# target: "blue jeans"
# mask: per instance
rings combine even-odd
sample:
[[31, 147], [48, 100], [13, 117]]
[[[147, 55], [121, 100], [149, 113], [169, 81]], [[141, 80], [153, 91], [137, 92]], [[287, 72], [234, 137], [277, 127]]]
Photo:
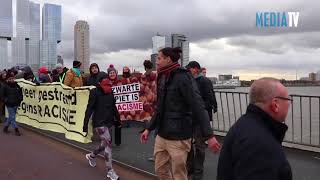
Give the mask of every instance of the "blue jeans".
[[6, 124], [4, 125], [9, 126], [11, 125], [9, 124], [11, 124], [13, 128], [17, 128], [16, 119], [16, 114], [18, 106], [12, 107], [8, 107], [7, 105], [7, 108], [9, 116], [6, 120]]

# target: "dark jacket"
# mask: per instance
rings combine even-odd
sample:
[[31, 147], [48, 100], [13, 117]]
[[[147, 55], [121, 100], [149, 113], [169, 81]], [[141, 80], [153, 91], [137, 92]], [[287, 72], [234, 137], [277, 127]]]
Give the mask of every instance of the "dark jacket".
[[202, 132], [204, 138], [209, 138], [213, 136], [213, 131], [210, 125], [208, 114], [205, 109], [204, 104], [198, 90], [195, 80], [187, 70], [183, 68], [179, 68], [172, 71], [170, 75], [167, 79], [162, 76], [158, 78], [157, 97], [157, 108], [155, 113], [149, 125], [148, 129], [151, 130], [158, 129], [158, 135], [166, 139], [173, 140], [183, 140], [188, 139], [192, 137], [192, 128], [194, 124], [199, 124], [201, 128]]
[[[63, 72], [59, 74], [58, 73], [55, 69], [53, 72], [52, 77], [52, 81], [55, 82], [59, 82], [64, 83], [64, 78], [65, 80], [66, 73], [69, 69], [65, 67], [63, 68]], [[62, 81], [59, 80], [61, 79]]]
[[111, 126], [116, 125], [118, 126], [120, 123], [120, 117], [117, 109], [115, 105], [115, 100], [112, 91], [109, 93], [105, 93], [102, 88], [99, 86], [95, 89], [91, 90], [90, 95], [89, 101], [85, 115], [84, 124], [84, 129], [86, 129], [88, 125], [89, 119], [93, 113], [92, 119], [93, 123], [93, 128], [106, 126], [110, 128]]
[[230, 129], [223, 144], [219, 159], [217, 180], [291, 180], [292, 178], [291, 168], [287, 160], [281, 145], [286, 131], [288, 127], [284, 124], [276, 121], [270, 117], [270, 116], [257, 106], [250, 104], [247, 109], [247, 111]]
[[98, 83], [103, 79], [107, 77], [107, 74], [104, 72], [99, 72], [96, 74], [90, 74], [89, 78], [86, 80], [85, 85], [86, 86], [97, 86]]
[[21, 89], [17, 83], [13, 83], [11, 84], [3, 84], [2, 100], [3, 99], [4, 99], [5, 105], [9, 107], [12, 107], [19, 106], [23, 99], [22, 89]]
[[38, 85], [39, 85], [39, 81], [37, 79], [34, 75], [32, 70], [30, 66], [27, 66], [22, 69], [23, 73], [23, 78], [28, 81], [32, 82]]
[[52, 80], [49, 74], [39, 74], [39, 78], [38, 79], [39, 83], [51, 83], [52, 81]]
[[[212, 118], [212, 111], [213, 109], [214, 113], [217, 112], [217, 104], [214, 91], [213, 88], [212, 82], [207, 78], [203, 76], [198, 76], [198, 77], [194, 79], [196, 80], [200, 93], [200, 94], [205, 104], [205, 106], [206, 110], [210, 113], [211, 111], [211, 116]], [[209, 119], [211, 120], [213, 119]]]

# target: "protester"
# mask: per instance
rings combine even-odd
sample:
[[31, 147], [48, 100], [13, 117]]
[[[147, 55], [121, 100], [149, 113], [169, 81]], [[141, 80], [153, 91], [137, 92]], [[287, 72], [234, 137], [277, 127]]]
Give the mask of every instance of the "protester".
[[[147, 82], [152, 81], [156, 78], [156, 74], [152, 72], [153, 64], [150, 60], [145, 60], [143, 64], [144, 66], [145, 71], [144, 76], [142, 76], [143, 78], [141, 79], [143, 79]], [[154, 157], [152, 156], [153, 157], [149, 157], [148, 160], [150, 161], [154, 161]], [[154, 137], [155, 138], [157, 134], [157, 130], [155, 130], [153, 135]], [[149, 92], [147, 93], [151, 93], [153, 92]]]
[[204, 77], [206, 77], [206, 68], [202, 67], [201, 70], [201, 72]]
[[22, 70], [23, 75], [22, 73], [23, 80], [24, 79], [31, 82], [36, 83], [38, 86], [39, 84], [39, 82], [34, 75], [34, 74], [30, 66], [25, 66]]
[[5, 108], [4, 104], [5, 106], [4, 97], [2, 96], [3, 94], [4, 86], [6, 85], [7, 75], [7, 74], [6, 70], [0, 72], [0, 123], [3, 122], [5, 122]]
[[178, 61], [180, 58], [181, 48], [168, 48], [170, 47], [160, 50], [157, 58], [158, 76], [157, 97], [158, 101], [157, 108], [155, 115], [152, 119], [149, 126], [141, 135], [140, 140], [143, 144], [147, 141], [150, 131], [158, 128], [158, 133], [155, 142], [154, 150], [155, 162], [155, 171], [160, 180], [178, 179], [179, 180], [187, 180], [187, 173], [186, 164], [188, 152], [190, 151], [191, 146], [192, 128], [194, 124], [199, 124], [204, 138], [208, 140], [208, 145], [214, 152], [218, 152], [220, 148], [220, 145], [215, 138], [209, 121], [209, 117], [194, 80], [191, 75], [186, 69], [180, 67]]
[[61, 64], [60, 63], [56, 64], [54, 71], [54, 74], [52, 76], [53, 82], [59, 82], [63, 84], [66, 76], [66, 74], [68, 70], [69, 69], [65, 67]]
[[286, 132], [288, 128], [284, 123], [286, 118], [291, 101], [288, 95], [288, 90], [278, 80], [271, 78], [261, 78], [261, 79], [254, 81], [250, 88], [249, 96], [250, 98], [250, 103], [245, 114], [241, 116], [237, 122], [232, 126], [224, 140], [224, 143], [219, 158], [217, 180], [231, 180], [235, 179], [242, 180], [291, 180], [292, 176], [291, 169], [281, 145]]
[[[112, 64], [110, 64], [108, 70], [107, 68], [108, 78], [111, 82], [113, 86], [117, 86], [118, 80], [118, 75], [117, 71]], [[115, 126], [114, 137], [115, 135], [115, 141], [114, 141], [116, 145], [116, 146], [120, 146], [121, 144], [121, 127]]]
[[83, 84], [81, 72], [79, 68], [80, 68], [81, 64], [81, 62], [77, 61], [73, 61], [73, 68], [68, 70], [65, 77], [64, 82], [65, 85], [68, 86], [73, 87], [71, 88], [79, 87], [83, 86]]
[[5, 85], [3, 90], [2, 99], [4, 99], [6, 108], [7, 108], [9, 116], [6, 120], [3, 131], [5, 132], [3, 133], [9, 133], [10, 131], [8, 130], [10, 125], [15, 129], [15, 135], [20, 136], [21, 134], [16, 123], [16, 115], [17, 109], [20, 105], [23, 99], [22, 89], [19, 86], [15, 81], [15, 77], [14, 76], [10, 76], [7, 80], [7, 85]]
[[112, 145], [111, 136], [109, 130], [114, 125], [118, 127], [121, 125], [120, 118], [119, 114], [115, 105], [115, 101], [113, 93], [111, 88], [112, 84], [110, 80], [106, 78], [102, 80], [100, 84], [97, 84], [97, 89], [92, 91], [93, 95], [90, 95], [89, 103], [86, 112], [83, 130], [84, 132], [88, 132], [88, 123], [91, 116], [93, 113], [92, 120], [94, 129], [99, 136], [101, 141], [100, 146], [91, 153], [86, 155], [87, 160], [88, 159], [90, 166], [95, 167], [96, 165], [96, 161], [95, 157], [101, 152], [104, 151], [104, 155], [106, 163], [107, 169], [107, 177], [112, 180], [116, 180], [120, 178], [115, 172], [112, 167]]
[[130, 69], [126, 66], [124, 67], [123, 68], [123, 73], [122, 77], [125, 78], [130, 78], [131, 77], [131, 73]]
[[112, 64], [110, 64], [107, 70], [107, 74], [109, 79], [112, 83], [114, 85], [116, 85], [118, 80], [118, 73], [117, 71]]
[[107, 74], [105, 72], [101, 72], [99, 67], [98, 64], [94, 63], [93, 62], [90, 66], [89, 71], [90, 71], [90, 75], [86, 81], [85, 84], [85, 86], [97, 86], [98, 83], [103, 79], [107, 77]]
[[38, 81], [41, 83], [52, 83], [52, 79], [49, 74], [48, 68], [44, 66], [43, 66], [39, 68], [38, 75], [39, 76]]
[[[205, 156], [206, 141], [202, 136], [200, 126], [195, 126], [193, 130], [194, 135], [193, 136], [193, 145], [191, 148], [191, 150], [188, 155], [188, 159], [187, 163], [188, 167], [188, 174], [193, 174], [193, 180], [199, 180], [203, 179], [204, 164]], [[199, 63], [195, 61], [191, 61], [186, 67], [190, 71], [192, 75], [195, 79], [198, 88], [200, 92], [201, 97], [205, 104], [205, 109], [207, 110], [209, 117], [210, 121], [212, 121], [212, 110], [213, 108], [215, 113], [217, 110], [217, 104], [213, 90], [213, 86], [210, 80], [202, 75], [201, 71], [201, 67]]]

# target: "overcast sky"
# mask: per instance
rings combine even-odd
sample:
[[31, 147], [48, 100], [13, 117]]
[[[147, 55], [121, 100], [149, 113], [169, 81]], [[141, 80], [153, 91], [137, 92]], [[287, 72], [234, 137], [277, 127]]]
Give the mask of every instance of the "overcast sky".
[[[107, 66], [111, 63], [121, 72], [123, 64], [139, 70], [143, 70], [142, 65], [144, 59], [150, 59], [152, 44], [151, 38], [158, 32], [162, 34], [181, 33], [186, 35], [190, 41], [190, 60], [197, 60], [201, 65], [207, 67], [208, 75], [228, 74], [239, 75], [241, 79], [253, 79], [264, 76], [271, 76], [279, 78], [296, 79], [296, 72], [299, 78], [306, 75], [310, 72], [320, 70], [320, 25], [319, 21], [320, 15], [320, 1], [312, 0], [307, 1], [301, 0], [272, 0], [266, 1], [246, 0], [149, 0], [30, 0], [36, 2], [45, 3], [52, 3], [62, 5], [62, 39], [60, 52], [69, 66], [73, 61], [73, 26], [77, 20], [87, 20], [90, 26], [91, 63], [95, 62], [99, 64], [102, 70], [106, 70]], [[298, 28], [256, 28], [256, 12], [271, 12], [300, 11]]]

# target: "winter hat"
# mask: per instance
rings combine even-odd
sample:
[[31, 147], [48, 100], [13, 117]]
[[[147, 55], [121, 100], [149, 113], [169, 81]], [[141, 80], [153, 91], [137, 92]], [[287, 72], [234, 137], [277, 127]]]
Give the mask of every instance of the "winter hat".
[[40, 66], [39, 73], [43, 73], [42, 74], [48, 73], [48, 68], [44, 66], [42, 66], [41, 68]]
[[113, 64], [110, 64], [108, 69], [107, 70], [108, 75], [111, 71], [115, 71], [116, 75], [117, 74], [117, 70], [114, 68]]
[[61, 63], [57, 63], [59, 64], [56, 64], [55, 68], [63, 68], [63, 65]]
[[80, 67], [82, 63], [79, 61], [75, 61], [77, 60], [73, 61], [73, 68], [79, 68]]

